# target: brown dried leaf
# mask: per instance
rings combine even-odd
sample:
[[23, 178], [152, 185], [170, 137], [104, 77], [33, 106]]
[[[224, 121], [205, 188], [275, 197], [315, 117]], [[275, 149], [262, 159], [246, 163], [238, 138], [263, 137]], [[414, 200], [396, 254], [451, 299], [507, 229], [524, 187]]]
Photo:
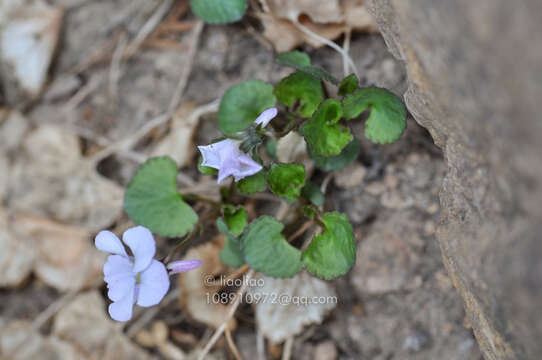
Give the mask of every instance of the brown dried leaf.
[[[291, 279], [278, 279], [262, 276], [255, 280], [257, 284], [263, 283], [263, 286], [257, 286], [249, 288], [249, 292], [254, 299], [258, 298], [262, 299], [254, 305], [256, 314], [257, 326], [265, 336], [273, 342], [278, 343], [283, 341], [292, 336], [299, 334], [305, 326], [312, 324], [320, 324], [323, 320], [325, 315], [337, 305], [336, 294], [333, 288], [329, 283], [314, 277], [305, 272], [301, 272]], [[315, 303], [307, 303], [311, 300]], [[320, 297], [320, 300], [313, 300]]]
[[122, 210], [123, 191], [118, 185], [98, 174], [91, 162], [82, 158], [79, 143], [77, 136], [58, 127], [44, 125], [31, 132], [25, 140], [17, 162], [13, 167], [9, 188], [8, 206], [20, 212], [26, 212], [33, 215], [45, 217], [51, 216], [62, 221], [82, 226], [90, 230], [96, 231], [108, 226], [119, 216]]
[[81, 354], [79, 354], [74, 346], [53, 336], [45, 337], [40, 334], [37, 330], [33, 328], [30, 322], [18, 320], [5, 325], [0, 328], [0, 358], [8, 360], [12, 359], [23, 360], [48, 359], [71, 360], [82, 359]]
[[105, 311], [106, 306], [102, 297], [97, 291], [89, 291], [78, 295], [72, 302], [60, 310], [55, 319], [53, 326], [53, 334], [59, 338], [71, 343], [76, 346], [88, 357], [94, 359], [132, 359], [137, 360], [150, 358], [149, 354], [132, 343], [122, 332], [118, 324], [109, 318]]
[[[222, 274], [226, 270], [226, 266], [219, 260], [219, 254], [223, 246], [223, 239], [220, 237], [214, 241], [192, 248], [185, 255], [184, 259], [197, 259], [202, 260], [202, 265], [196, 269], [182, 274], [178, 278], [178, 282], [180, 289], [180, 297], [181, 307], [187, 311], [194, 319], [212, 327], [217, 328], [225, 321], [228, 311], [228, 307], [219, 302], [214, 301], [213, 295], [220, 289], [220, 285], [210, 285], [209, 282], [213, 280], [215, 276]], [[228, 326], [232, 331], [236, 326], [236, 320], [233, 318], [229, 320]]]
[[106, 255], [95, 248], [90, 240], [91, 234], [85, 230], [78, 227], [62, 224], [48, 219], [19, 215], [14, 218], [13, 224], [20, 243], [32, 244], [36, 252], [34, 270], [37, 276], [47, 284], [61, 291], [74, 290], [102, 284], [102, 268]]
[[0, 210], [0, 247], [3, 251], [0, 251], [0, 267], [2, 270], [0, 273], [0, 287], [7, 286], [19, 286], [30, 274], [34, 265], [35, 249], [30, 243], [23, 239], [19, 239], [12, 233], [8, 223], [8, 216], [2, 207]]
[[185, 103], [178, 110], [173, 117], [170, 132], [154, 146], [151, 152], [151, 156], [162, 156], [167, 155], [173, 158], [179, 167], [189, 165], [193, 157], [195, 150], [192, 139], [198, 123], [198, 117], [192, 115], [196, 106], [192, 103]]
[[[10, 2], [4, 9], [8, 12], [0, 15], [0, 62], [2, 62], [2, 77], [4, 82], [10, 80], [17, 83], [23, 91], [32, 97], [37, 96], [45, 83], [49, 67], [52, 61], [55, 49], [59, 38], [62, 21], [63, 12], [62, 8], [55, 8], [42, 1], [32, 1], [25, 3]], [[14, 98], [17, 94], [13, 86], [4, 86], [8, 91], [8, 98]]]
[[260, 0], [264, 11], [256, 14], [264, 26], [264, 36], [271, 41], [279, 52], [288, 51], [306, 42], [315, 47], [321, 47], [323, 43], [304, 33], [293, 24], [297, 21], [308, 28], [313, 32], [329, 40], [335, 39], [344, 33], [348, 27], [354, 30], [374, 32], [378, 31], [376, 24], [366, 9], [363, 0], [302, 0], [298, 1], [276, 0]]
[[335, 23], [342, 22], [344, 17], [338, 0], [298, 0], [294, 1], [288, 0], [266, 0], [269, 10], [276, 16], [281, 18], [294, 20], [299, 18], [303, 14], [308, 16], [313, 21], [317, 23]]

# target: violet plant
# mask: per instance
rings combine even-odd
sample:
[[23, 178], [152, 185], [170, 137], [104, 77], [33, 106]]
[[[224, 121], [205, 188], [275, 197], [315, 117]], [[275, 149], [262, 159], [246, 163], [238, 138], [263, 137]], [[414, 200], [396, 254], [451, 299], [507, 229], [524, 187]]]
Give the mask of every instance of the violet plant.
[[[369, 109], [365, 125], [365, 136], [375, 143], [386, 144], [398, 139], [406, 126], [406, 111], [400, 99], [387, 90], [375, 87], [361, 88], [356, 77], [352, 74], [340, 81], [330, 74], [312, 65], [306, 53], [296, 51], [280, 54], [277, 58], [278, 63], [297, 70], [273, 86], [260, 80], [248, 80], [229, 89], [224, 95], [219, 106], [218, 126], [224, 137], [198, 147], [201, 154], [199, 169], [204, 174], [217, 177], [217, 182], [222, 185], [220, 201], [214, 201], [195, 194], [180, 194], [177, 184], [178, 168], [170, 157], [151, 158], [140, 167], [126, 189], [124, 207], [127, 214], [139, 227], [127, 231], [122, 239], [132, 250], [133, 258], [127, 255], [119, 239], [109, 232], [101, 232], [96, 239], [98, 249], [113, 253], [104, 267], [105, 280], [108, 284], [111, 316], [118, 320], [130, 319], [133, 303], [143, 306], [154, 305], [162, 299], [169, 287], [166, 265], [154, 259], [154, 241], [150, 231], [165, 237], [180, 238], [179, 244], [165, 260], [169, 261], [178, 250], [188, 243], [202, 226], [214, 223], [226, 239], [220, 258], [225, 264], [235, 268], [245, 265], [268, 276], [284, 278], [291, 277], [304, 269], [315, 276], [328, 280], [345, 275], [354, 264], [356, 251], [353, 230], [346, 215], [330, 209], [320, 188], [309, 178], [303, 164], [279, 162], [275, 155], [280, 139], [294, 131], [304, 138], [308, 152], [316, 167], [324, 172], [340, 170], [355, 161], [360, 151], [360, 143], [356, 140], [347, 124]], [[267, 191], [289, 203], [290, 212], [284, 223], [267, 214], [249, 220], [243, 205], [254, 194]], [[320, 229], [308, 243], [288, 242], [287, 238], [309, 221]], [[214, 210], [201, 219], [192, 207], [203, 200]], [[180, 272], [200, 264], [188, 261], [177, 266]], [[326, 86], [336, 86], [336, 91], [326, 91]], [[337, 98], [328, 97], [328, 93], [337, 93]], [[167, 268], [176, 268], [168, 263]]]

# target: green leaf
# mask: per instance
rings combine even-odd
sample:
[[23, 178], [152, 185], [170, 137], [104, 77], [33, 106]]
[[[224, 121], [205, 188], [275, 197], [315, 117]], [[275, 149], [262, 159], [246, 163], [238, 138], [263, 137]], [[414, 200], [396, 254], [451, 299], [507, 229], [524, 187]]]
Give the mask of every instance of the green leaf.
[[355, 91], [358, 87], [359, 85], [358, 80], [355, 74], [350, 74], [341, 81], [339, 85], [338, 94], [340, 96], [344, 96]]
[[298, 51], [293, 51], [291, 52], [282, 53], [277, 56], [276, 61], [278, 64], [296, 69], [296, 70], [304, 72], [316, 78], [326, 80], [336, 85], [340, 82], [334, 77], [330, 74], [323, 70], [319, 68], [312, 66], [310, 59], [308, 55], [302, 52]]
[[294, 68], [299, 67], [310, 66], [311, 62], [310, 58], [306, 53], [299, 51], [293, 51], [289, 52], [285, 52], [278, 54], [277, 59], [276, 57], [276, 62], [281, 65]]
[[195, 15], [202, 19], [204, 21], [209, 24], [223, 24], [235, 22], [242, 18], [247, 8], [247, 0], [190, 0], [190, 6]]
[[250, 126], [258, 116], [265, 110], [274, 106], [276, 102], [276, 98], [273, 94], [273, 86], [262, 81], [258, 80], [247, 80], [227, 90], [222, 99], [219, 107], [218, 118], [220, 130], [225, 134], [232, 134], [243, 130]]
[[343, 101], [344, 115], [346, 119], [351, 119], [356, 117], [369, 107], [371, 109], [369, 117], [365, 124], [365, 136], [376, 143], [384, 144], [394, 142], [399, 138], [406, 126], [406, 110], [400, 98], [387, 90], [378, 88], [364, 88], [356, 91], [352, 94], [347, 96]]
[[321, 234], [314, 237], [311, 243], [302, 255], [302, 262], [309, 272], [323, 279], [329, 280], [345, 274], [354, 265], [356, 248], [352, 228], [346, 215], [335, 212], [323, 214], [322, 220], [325, 226], [325, 231]]
[[276, 159], [277, 156], [276, 153], [278, 141], [276, 140], [268, 140], [265, 144], [265, 149], [267, 153], [272, 159]]
[[232, 205], [224, 205], [224, 221], [228, 228], [231, 233], [236, 236], [240, 235], [243, 231], [247, 223], [247, 213], [243, 207], [236, 207]]
[[252, 268], [269, 276], [276, 277], [292, 277], [300, 271], [301, 267], [301, 252], [296, 248], [289, 244], [281, 233], [284, 226], [278, 221], [268, 216], [261, 216], [248, 225], [241, 239], [241, 247], [246, 263]]
[[201, 157], [200, 155], [198, 162], [198, 169], [202, 174], [207, 175], [213, 175], [219, 172], [215, 169], [210, 167], [204, 166], [201, 165], [203, 161], [202, 155]]
[[299, 195], [305, 183], [306, 174], [303, 165], [295, 164], [272, 164], [268, 173], [267, 179], [271, 189], [271, 191], [277, 195], [282, 196], [290, 200], [295, 200]]
[[325, 156], [338, 155], [345, 146], [353, 139], [349, 129], [337, 123], [339, 122], [342, 114], [341, 104], [337, 101], [333, 99], [328, 99], [322, 103], [312, 118], [304, 123], [301, 130], [304, 136], [306, 141], [315, 154]]
[[317, 168], [327, 172], [336, 171], [345, 168], [356, 160], [360, 152], [360, 144], [358, 140], [354, 139], [344, 148], [339, 155], [328, 157], [326, 157], [314, 154], [310, 147], [307, 147], [308, 153], [314, 162]]
[[310, 181], [307, 181], [305, 185], [302, 190], [301, 195], [312, 203], [317, 206], [321, 206], [324, 202], [324, 196], [320, 189], [317, 185]]
[[226, 241], [219, 255], [220, 258], [223, 263], [229, 266], [238, 267], [244, 264], [243, 256], [241, 251], [240, 242], [239, 238], [231, 233], [223, 219], [219, 218], [217, 221], [217, 226], [220, 232], [225, 235]]
[[240, 246], [240, 242], [238, 238], [232, 237], [226, 237], [226, 240], [224, 246], [221, 251], [219, 255], [220, 260], [225, 264], [232, 267], [239, 267], [245, 263], [241, 250]]
[[298, 113], [303, 117], [310, 117], [314, 112], [323, 99], [323, 94], [320, 80], [303, 72], [296, 72], [281, 80], [275, 87], [274, 93], [280, 103], [290, 107], [299, 101]]
[[178, 171], [175, 162], [168, 156], [148, 159], [138, 170], [126, 188], [124, 203], [124, 208], [129, 217], [137, 224], [147, 227], [153, 232], [162, 236], [175, 237], [181, 237], [193, 229], [198, 219], [197, 215], [188, 204], [183, 201], [181, 195], [178, 191], [176, 178]]
[[237, 183], [237, 189], [243, 194], [253, 194], [257, 192], [265, 191], [267, 187], [267, 183], [265, 169], [253, 175], [242, 179]]

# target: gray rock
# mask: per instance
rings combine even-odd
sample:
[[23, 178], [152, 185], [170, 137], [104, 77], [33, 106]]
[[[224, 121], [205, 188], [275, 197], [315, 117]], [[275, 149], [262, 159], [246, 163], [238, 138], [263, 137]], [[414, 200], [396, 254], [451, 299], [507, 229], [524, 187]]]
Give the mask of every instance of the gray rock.
[[404, 99], [415, 120], [429, 130], [436, 143], [443, 149], [448, 168], [440, 196], [442, 209], [441, 223], [437, 231], [444, 261], [454, 284], [463, 298], [470, 323], [486, 359], [536, 359], [542, 352], [542, 326], [538, 309], [542, 301], [542, 243], [539, 238], [542, 230], [542, 185], [540, 100], [542, 96], [542, 47], [538, 45], [542, 35], [542, 3], [535, 0], [512, 2], [504, 0], [457, 1], [411, 0], [370, 0], [369, 4], [391, 52], [405, 63], [410, 83]]

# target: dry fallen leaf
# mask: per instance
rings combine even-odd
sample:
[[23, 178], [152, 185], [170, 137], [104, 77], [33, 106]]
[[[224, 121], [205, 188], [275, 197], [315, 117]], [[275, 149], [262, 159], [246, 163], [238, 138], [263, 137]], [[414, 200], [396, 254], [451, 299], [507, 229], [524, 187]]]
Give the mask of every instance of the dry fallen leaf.
[[14, 217], [13, 226], [20, 242], [32, 245], [36, 252], [34, 268], [36, 275], [48, 285], [52, 286], [61, 291], [75, 290], [102, 284], [102, 268], [105, 261], [106, 254], [99, 251], [93, 246], [90, 233], [78, 227], [63, 224], [47, 219], [28, 216], [18, 215]]
[[53, 336], [43, 337], [38, 330], [33, 328], [31, 323], [26, 321], [17, 320], [0, 327], [0, 358], [8, 360], [12, 359], [23, 360], [45, 359], [66, 360], [71, 360], [82, 359], [81, 354], [79, 354], [74, 346]]
[[49, 67], [52, 61], [54, 52], [59, 38], [62, 21], [63, 12], [62, 8], [55, 8], [42, 1], [35, 0], [21, 4], [12, 1], [2, 7], [7, 11], [0, 19], [0, 60], [2, 64], [2, 74], [5, 82], [7, 77], [12, 77], [27, 94], [33, 97], [37, 96], [45, 83]]
[[190, 103], [184, 103], [173, 117], [169, 134], [168, 134], [155, 145], [151, 152], [151, 156], [162, 156], [167, 155], [173, 158], [179, 167], [183, 167], [191, 163], [195, 150], [192, 138], [198, 124], [198, 116], [191, 116], [196, 108], [194, 104]]
[[320, 324], [323, 320], [325, 315], [338, 305], [335, 291], [329, 283], [314, 277], [305, 272], [301, 272], [291, 279], [276, 279], [260, 275], [254, 283], [263, 285], [249, 288], [248, 292], [254, 299], [258, 297], [262, 300], [254, 304], [256, 316], [257, 325], [261, 332], [271, 341], [277, 343], [281, 342], [292, 336], [299, 334], [305, 326], [312, 324]]
[[3, 251], [0, 251], [0, 267], [3, 271], [0, 271], [0, 287], [9, 286], [16, 286], [21, 284], [30, 274], [33, 267], [35, 255], [35, 248], [27, 241], [23, 239], [19, 239], [11, 232], [8, 222], [8, 216], [4, 209], [0, 207], [0, 247]]
[[93, 231], [98, 231], [108, 226], [120, 215], [122, 208], [123, 191], [118, 185], [98, 174], [93, 163], [81, 156], [81, 152], [77, 136], [60, 128], [49, 125], [43, 125], [32, 131], [25, 139], [17, 162], [12, 168], [12, 175], [10, 176], [8, 206], [17, 211], [43, 217], [52, 217], [67, 223], [81, 226]]
[[152, 327], [151, 331], [143, 330], [139, 331], [136, 335], [136, 339], [141, 345], [149, 347], [157, 347], [161, 354], [168, 360], [186, 360], [186, 353], [172, 343], [168, 341], [168, 336], [169, 330], [164, 321], [155, 321]]
[[105, 311], [106, 307], [102, 296], [96, 291], [89, 291], [78, 295], [56, 315], [53, 326], [53, 334], [59, 338], [68, 342], [74, 345], [83, 353], [91, 359], [149, 359], [150, 357], [145, 351], [132, 343], [121, 331], [119, 324], [110, 319]]
[[[192, 248], [186, 253], [184, 259], [197, 259], [202, 260], [202, 266], [178, 276], [178, 282], [180, 289], [180, 298], [181, 306], [194, 319], [214, 328], [218, 328], [224, 321], [227, 315], [228, 307], [215, 299], [213, 295], [220, 289], [220, 285], [210, 285], [209, 282], [213, 281], [214, 277], [224, 273], [226, 266], [219, 260], [219, 254], [222, 248], [223, 239], [214, 241]], [[228, 327], [232, 330], [236, 327], [236, 322], [233, 317], [228, 323]]]
[[0, 153], [12, 151], [16, 149], [21, 143], [28, 129], [28, 121], [19, 111], [13, 110], [4, 110], [0, 109]]
[[257, 12], [256, 16], [261, 20], [264, 27], [264, 36], [271, 41], [279, 52], [288, 51], [304, 43], [308, 43], [317, 48], [324, 44], [317, 39], [304, 33], [295, 26], [295, 22], [298, 22], [315, 33], [329, 40], [335, 39], [341, 35], [348, 29], [364, 31], [377, 31], [376, 24], [366, 9], [363, 0], [301, 0], [297, 1], [277, 0], [260, 0], [264, 12]]

